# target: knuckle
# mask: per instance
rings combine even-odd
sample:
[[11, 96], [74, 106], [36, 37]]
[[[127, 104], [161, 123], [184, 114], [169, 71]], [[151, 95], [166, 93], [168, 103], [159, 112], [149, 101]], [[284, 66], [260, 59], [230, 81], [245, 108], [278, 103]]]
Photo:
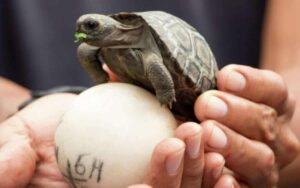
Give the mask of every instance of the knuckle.
[[258, 169], [259, 174], [257, 174], [257, 179], [252, 183], [256, 185], [255, 187], [258, 185], [264, 185], [264, 187], [272, 187], [272, 186], [277, 184], [279, 178], [277, 166], [275, 164], [275, 155], [273, 151], [268, 147], [267, 146], [262, 144], [261, 146], [263, 147], [264, 152], [261, 153], [261, 158], [262, 162], [259, 171]]
[[270, 186], [274, 187], [274, 185], [277, 185], [279, 180], [279, 174], [277, 170], [275, 170], [270, 174], [269, 178], [269, 182]]
[[288, 162], [290, 162], [295, 159], [298, 155], [300, 151], [300, 144], [298, 140], [294, 134], [290, 131], [288, 132], [290, 133], [285, 140], [286, 153], [287, 151], [288, 155], [286, 155]]
[[294, 159], [296, 156], [298, 156], [298, 155], [300, 151], [300, 144], [298, 140], [297, 139], [293, 139], [290, 143], [289, 147], [288, 148]]
[[200, 164], [202, 165], [197, 164], [199, 165], [193, 165], [188, 167], [190, 168], [184, 168], [184, 178], [186, 178], [190, 180], [198, 180], [201, 176], [203, 173], [204, 169], [204, 165]]
[[270, 188], [275, 186], [275, 184], [276, 186], [279, 180], [279, 176], [278, 171], [275, 170], [269, 173], [268, 177], [261, 178], [260, 180], [254, 183], [253, 182], [253, 187], [259, 187], [263, 188], [270, 187]]
[[263, 169], [266, 169], [266, 173], [265, 176], [269, 174], [269, 172], [273, 170], [275, 165], [275, 155], [274, 153], [269, 147], [265, 146], [266, 147], [264, 151], [265, 151], [264, 155], [262, 155], [263, 167]]
[[266, 105], [261, 104], [261, 114], [260, 112], [261, 120], [260, 124], [261, 132], [261, 136], [264, 141], [269, 142], [273, 142], [276, 138], [276, 137], [278, 130], [278, 126], [276, 125], [277, 117], [278, 116], [276, 111], [272, 108]]

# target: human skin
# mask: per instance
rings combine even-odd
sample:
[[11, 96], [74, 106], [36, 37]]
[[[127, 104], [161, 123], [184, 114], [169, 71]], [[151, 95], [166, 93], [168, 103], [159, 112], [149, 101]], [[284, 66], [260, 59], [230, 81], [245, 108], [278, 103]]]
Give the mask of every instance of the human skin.
[[[300, 129], [299, 125], [300, 119], [300, 87], [299, 83], [300, 77], [299, 70], [300, 72], [300, 21], [299, 23], [300, 13], [299, 9], [300, 5], [300, 1], [294, 0], [287, 1], [273, 0], [269, 2], [263, 36], [263, 45], [261, 61], [261, 68], [272, 70], [278, 73], [286, 82], [289, 92], [294, 96], [296, 103], [294, 115], [289, 125], [300, 141]], [[299, 187], [300, 185], [299, 177], [300, 165], [300, 155], [298, 155], [297, 159], [292, 163], [282, 170], [280, 176], [279, 187]]]
[[[261, 64], [261, 68], [265, 68], [270, 69], [278, 73], [284, 79], [289, 91], [288, 93], [292, 93], [296, 101], [300, 99], [300, 89], [298, 81], [300, 76], [299, 73], [300, 67], [299, 63], [300, 59], [300, 34], [300, 23], [298, 20], [300, 11], [298, 11], [300, 1], [294, 0], [288, 1], [274, 0], [269, 2], [266, 22], [265, 26]], [[286, 152], [287, 156], [286, 156], [279, 152], [279, 156], [282, 156], [280, 160], [276, 159], [274, 164], [267, 163], [274, 157], [275, 150], [271, 150], [266, 144], [255, 142], [250, 140], [242, 147], [251, 146], [258, 144], [257, 150], [248, 150], [249, 155], [255, 154], [265, 156], [265, 158], [270, 160], [262, 161], [261, 167], [257, 166], [258, 170], [268, 166], [265, 171], [269, 171], [276, 175], [278, 171], [273, 171], [270, 167], [276, 164], [280, 164], [283, 166], [286, 164], [297, 154], [298, 146], [295, 140], [286, 144], [284, 139], [279, 139], [277, 147], [286, 148], [291, 152]], [[300, 186], [299, 180], [297, 176], [300, 169], [300, 156], [295, 161], [291, 163], [286, 167], [279, 171], [279, 187], [295, 187]], [[259, 177], [242, 177], [247, 179], [248, 185], [243, 185], [238, 183], [239, 179], [235, 179], [229, 174], [220, 179], [216, 185], [217, 186], [221, 187], [220, 184], [235, 184], [235, 187], [251, 187], [251, 184], [258, 183], [262, 186], [274, 181], [269, 175], [266, 182], [254, 181]], [[280, 124], [275, 124], [281, 127], [285, 127], [285, 133], [279, 133], [283, 135], [290, 135], [287, 130], [291, 127], [291, 131], [295, 133], [298, 138], [300, 138], [300, 130], [298, 126], [300, 119], [300, 113], [299, 102], [297, 102], [293, 117], [288, 121], [286, 121], [284, 126]], [[219, 127], [223, 129], [226, 134], [228, 140], [232, 143], [237, 139], [241, 139], [241, 137], [233, 134], [226, 127], [235, 128], [228, 125], [222, 125], [222, 120], [221, 123], [217, 121], [212, 121]], [[237, 97], [241, 97], [241, 93], [227, 90], [220, 88], [220, 90], [227, 93], [231, 93], [229, 100], [234, 96]], [[218, 151], [221, 153], [225, 151], [227, 158], [229, 153], [236, 152], [233, 147], [229, 147]], [[236, 169], [237, 174], [242, 174], [248, 172], [248, 168], [236, 165], [236, 167], [240, 167], [240, 169]], [[12, 113], [16, 108], [17, 104], [13, 104], [9, 107], [13, 107], [3, 118]], [[266, 96], [272, 96], [275, 92], [267, 93], [268, 89], [268, 85], [265, 86]], [[214, 91], [210, 93], [206, 93], [206, 97], [216, 94]], [[148, 187], [143, 185], [136, 185], [136, 188]], [[205, 130], [212, 127], [209, 125], [203, 126]], [[199, 99], [196, 105], [201, 105], [201, 99]], [[196, 111], [200, 120], [202, 116]], [[28, 97], [25, 94], [25, 97], [20, 97], [21, 100]], [[239, 113], [238, 119], [244, 114]], [[272, 77], [268, 77], [265, 81], [272, 79]], [[259, 85], [259, 83], [255, 83], [252, 85]], [[261, 153], [256, 153], [262, 150], [264, 151]], [[224, 89], [227, 86], [223, 86], [219, 83]], [[1, 96], [0, 99], [4, 97], [5, 98], [7, 96]], [[243, 138], [243, 143], [247, 139]], [[0, 96], [4, 93], [0, 92]], [[252, 93], [252, 97], [256, 95]], [[3, 104], [1, 100], [0, 104]], [[275, 140], [278, 140], [277, 136]], [[232, 138], [229, 137], [231, 134]], [[225, 99], [227, 95], [225, 94]]]
[[[69, 186], [60, 173], [56, 162], [54, 148], [54, 133], [62, 115], [76, 97], [76, 95], [64, 93], [60, 94], [49, 95], [37, 100], [20, 111], [11, 116], [0, 124], [0, 170], [0, 176], [5, 178], [0, 178], [0, 187], [13, 188], [27, 187], [32, 188], [37, 187], [50, 188], [68, 188]], [[203, 180], [207, 186], [214, 185], [222, 175], [221, 173], [224, 166], [224, 159], [220, 154], [214, 153], [210, 153], [204, 154], [204, 140], [202, 128], [196, 123], [183, 123], [175, 132], [175, 137], [167, 139], [158, 144], [154, 151], [149, 169], [146, 174], [144, 183], [155, 186], [157, 188], [179, 187], [200, 188]], [[207, 142], [215, 142], [211, 140]]]
[[0, 145], [1, 177], [6, 177], [0, 179], [0, 187], [12, 188], [29, 187], [58, 187], [63, 188], [69, 186], [64, 181], [62, 176], [58, 176], [59, 172], [56, 162], [54, 151], [54, 133], [59, 120], [59, 118], [75, 97], [75, 95], [69, 94], [62, 94], [50, 96], [45, 100], [41, 100], [27, 108], [11, 116], [7, 119], [1, 122], [0, 127]]
[[[279, 177], [278, 187], [288, 188], [299, 187], [300, 185], [299, 177], [300, 165], [300, 155], [291, 163], [287, 167], [283, 164], [287, 164], [288, 158], [293, 158], [297, 153], [298, 149], [295, 138], [291, 133], [292, 131], [299, 141], [300, 139], [300, 129], [299, 125], [300, 119], [300, 89], [299, 84], [300, 76], [299, 72], [300, 68], [300, 23], [299, 21], [300, 13], [299, 9], [300, 5], [300, 1], [296, 0], [287, 1], [277, 0], [269, 0], [267, 3], [267, 9], [262, 39], [262, 47], [260, 65], [261, 69], [268, 69], [274, 71], [280, 75], [286, 84], [288, 97], [285, 98], [291, 98], [292, 94], [295, 101], [295, 109], [292, 117], [288, 121], [286, 120], [282, 123], [277, 123], [275, 126], [280, 128], [276, 128], [284, 131], [283, 132], [277, 142], [288, 142], [291, 147], [287, 147], [285, 151], [281, 149], [273, 150], [276, 155], [276, 163], [280, 164]], [[245, 91], [236, 92], [224, 88], [222, 81], [217, 84], [222, 90], [237, 96], [245, 97]], [[274, 99], [274, 93], [268, 93], [268, 79], [266, 79], [265, 88], [266, 96], [268, 96], [278, 103], [279, 98]], [[282, 112], [280, 113], [278, 109], [274, 111], [280, 115], [275, 118], [269, 118], [275, 120], [282, 116]], [[206, 99], [210, 95], [221, 94], [216, 92], [206, 93]], [[200, 119], [205, 117], [202, 113], [199, 113]], [[256, 82], [254, 85], [259, 86], [261, 83]], [[201, 98], [197, 105], [201, 105]], [[223, 73], [221, 77], [227, 77]], [[283, 81], [279, 79], [279, 84]], [[229, 70], [234, 69], [232, 66]], [[255, 98], [256, 94], [252, 93]], [[250, 95], [248, 98], [252, 98]], [[288, 137], [290, 134], [291, 138]]]
[[[206, 151], [212, 151], [220, 153], [225, 157], [226, 165], [231, 171], [220, 178], [215, 186], [223, 187], [226, 183], [230, 184], [234, 184], [234, 187], [272, 187], [277, 184], [279, 180], [286, 179], [283, 175], [282, 170], [297, 157], [299, 150], [299, 143], [291, 126], [295, 107], [295, 100], [292, 95], [288, 90], [286, 84], [280, 75], [272, 71], [255, 69], [247, 66], [235, 65], [230, 65], [223, 68], [218, 74], [218, 90], [211, 90], [201, 95], [195, 103], [195, 113], [198, 119], [202, 122], [201, 125], [204, 129], [206, 139], [209, 139], [216, 126], [222, 129], [225, 134], [226, 140], [230, 144], [220, 144], [221, 140], [215, 145], [206, 145]], [[109, 74], [116, 79], [112, 73]], [[298, 169], [293, 169], [295, 173]], [[217, 102], [213, 99], [217, 98]]]
[[[202, 120], [201, 127], [192, 123], [183, 124], [176, 131], [176, 137], [171, 140], [167, 140], [158, 145], [152, 158], [150, 168], [145, 179], [145, 183], [157, 188], [162, 187], [192, 187], [188, 184], [199, 186], [203, 183], [203, 187], [232, 187], [271, 187], [276, 184], [279, 170], [276, 166], [285, 166], [296, 156], [298, 149], [298, 143], [287, 125], [284, 131], [272, 132], [276, 116], [271, 116], [275, 111], [266, 105], [274, 105], [279, 112], [286, 115], [286, 123], [289, 123], [290, 115], [293, 111], [293, 100], [288, 97], [283, 80], [275, 73], [237, 65], [230, 65], [221, 70], [218, 75], [218, 91], [209, 91], [200, 96], [195, 105], [195, 112], [198, 118]], [[20, 163], [6, 162], [1, 164], [12, 164], [1, 168], [6, 175], [11, 174], [11, 177], [17, 177], [18, 172], [23, 172], [23, 183], [21, 178], [16, 181], [6, 182], [13, 179], [9, 178], [3, 179], [1, 183], [7, 187], [16, 187], [29, 184], [33, 187], [55, 187], [50, 182], [63, 186], [67, 186], [59, 173], [54, 159], [53, 140], [53, 135], [60, 116], [68, 105], [66, 105], [74, 99], [74, 95], [65, 94], [44, 97], [30, 105], [2, 123], [0, 133], [11, 136], [3, 136], [1, 147], [3, 160], [20, 161]], [[167, 173], [165, 160], [178, 157], [170, 157], [188, 150], [195, 136], [204, 139], [200, 142], [205, 148], [206, 152], [214, 152], [208, 154], [202, 149], [199, 156], [199, 160], [194, 161], [185, 154], [184, 161], [185, 167], [180, 164], [174, 176]], [[216, 105], [211, 105], [209, 97], [218, 97], [226, 102], [227, 110], [221, 118], [212, 116], [221, 108], [213, 109]], [[233, 73], [242, 73], [246, 80], [243, 85], [249, 87], [241, 87], [243, 84], [231, 84], [240, 81], [239, 77], [229, 76]], [[253, 116], [253, 112], [260, 115], [260, 110], [267, 110], [266, 116], [271, 122], [266, 121], [260, 122], [259, 116]], [[221, 153], [225, 157], [226, 167], [233, 172], [231, 174], [226, 169], [223, 174], [219, 173], [224, 165], [223, 157], [215, 152]], [[261, 138], [269, 138], [276, 140], [276, 145], [268, 145], [269, 141]], [[287, 101], [287, 105], [276, 105], [279, 98], [284, 98], [279, 101]], [[7, 144], [18, 147], [12, 151], [21, 153], [11, 153]], [[39, 112], [41, 108], [50, 110], [44, 114]], [[47, 158], [42, 156], [48, 156], [52, 161], [38, 161]], [[276, 97], [259, 97], [262, 90], [262, 96], [279, 95]], [[53, 131], [46, 131], [49, 135], [45, 136], [43, 131], [49, 129]], [[233, 89], [241, 89], [235, 95]], [[259, 85], [264, 89], [250, 87]], [[288, 151], [288, 155], [283, 155], [283, 151]], [[267, 103], [261, 109], [261, 103]], [[288, 135], [288, 137], [281, 137], [277, 135]], [[256, 98], [263, 99], [268, 101], [260, 101]], [[244, 123], [248, 126], [237, 126]], [[248, 113], [240, 113], [242, 109]], [[67, 102], [62, 106], [61, 101]], [[207, 110], [200, 110], [204, 106]], [[22, 156], [31, 156], [29, 159]], [[238, 130], [239, 134], [232, 130]], [[258, 131], [248, 131], [249, 129]], [[37, 112], [41, 115], [36, 116]], [[45, 137], [48, 141], [44, 142]], [[235, 119], [240, 121], [232, 121]], [[25, 147], [25, 149], [17, 149]], [[24, 166], [24, 164], [32, 166]]]
[[[232, 171], [238, 182], [244, 182], [244, 187], [271, 187], [277, 184], [280, 170], [295, 159], [299, 151], [299, 143], [291, 128], [291, 121], [294, 110], [295, 102], [289, 93], [283, 80], [279, 75], [271, 71], [265, 70], [260, 70], [245, 66], [237, 65], [229, 65], [222, 69], [218, 75], [218, 86], [219, 90], [212, 90], [205, 93], [199, 97], [195, 104], [195, 113], [199, 120], [203, 121], [202, 125], [204, 128], [216, 126], [223, 130], [226, 135], [228, 144], [221, 148], [207, 146], [205, 151], [211, 151], [220, 153], [224, 156], [226, 163], [226, 167]], [[239, 152], [231, 152], [234, 150]], [[237, 183], [236, 187], [240, 187]]]
[[0, 77], [0, 86], [1, 84], [0, 91], [0, 122], [7, 118], [10, 115], [17, 111], [19, 105], [23, 102], [30, 98], [30, 91], [27, 89], [17, 84], [2, 77]]

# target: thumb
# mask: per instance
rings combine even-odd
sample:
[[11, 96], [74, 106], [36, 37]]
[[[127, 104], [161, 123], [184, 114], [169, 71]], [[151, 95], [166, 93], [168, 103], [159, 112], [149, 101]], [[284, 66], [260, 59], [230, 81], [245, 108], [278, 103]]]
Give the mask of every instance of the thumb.
[[30, 180], [35, 170], [37, 156], [31, 145], [31, 140], [27, 136], [26, 130], [21, 127], [23, 127], [22, 122], [16, 117], [12, 117], [0, 124], [0, 162], [0, 187], [12, 188], [15, 187], [26, 187]]

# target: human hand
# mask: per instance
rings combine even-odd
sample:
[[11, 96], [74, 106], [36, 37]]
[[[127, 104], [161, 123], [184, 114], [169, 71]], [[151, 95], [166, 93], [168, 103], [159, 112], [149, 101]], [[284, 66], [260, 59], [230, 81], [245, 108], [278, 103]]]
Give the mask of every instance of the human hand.
[[30, 187], [57, 188], [67, 188], [69, 187], [61, 175], [57, 166], [54, 149], [54, 133], [59, 122], [61, 116], [76, 96], [72, 94], [56, 94], [54, 95], [46, 96], [29, 105], [25, 108], [0, 124], [0, 170], [0, 187], [11, 188]]
[[217, 143], [218, 141], [217, 137], [211, 138], [209, 140], [204, 138], [206, 134], [199, 124], [188, 122], [182, 124], [175, 130], [175, 138], [167, 139], [158, 144], [154, 151], [149, 168], [144, 181], [145, 185], [134, 185], [127, 188], [150, 188], [146, 185], [150, 185], [154, 188], [197, 188], [201, 187], [210, 188], [232, 188], [234, 182], [226, 177], [228, 175], [222, 175], [222, 173], [225, 161], [222, 155], [212, 152], [204, 153], [204, 145]]
[[[225, 162], [223, 156], [217, 153], [213, 152], [208, 152], [204, 154], [204, 145], [212, 145], [220, 142], [217, 133], [215, 137], [210, 137], [211, 129], [203, 129], [198, 125], [194, 123], [184, 123], [177, 128], [175, 135], [177, 139], [184, 141], [187, 148], [191, 147], [187, 141], [188, 133], [192, 138], [193, 132], [196, 134], [195, 131], [199, 129], [203, 138], [200, 149], [201, 156], [197, 159], [192, 160], [186, 153], [184, 159], [184, 166], [180, 168], [178, 173], [176, 177], [166, 175], [164, 168], [164, 164], [161, 162], [155, 162], [155, 159], [163, 159], [168, 158], [165, 156], [171, 155], [170, 151], [166, 150], [169, 148], [175, 148], [167, 139], [159, 144], [153, 154], [152, 159], [151, 167], [149, 170], [145, 179], [145, 183], [153, 186], [153, 188], [166, 187], [189, 187], [222, 188], [233, 187], [233, 185], [240, 185], [233, 176], [223, 175], [222, 173]], [[103, 69], [109, 74], [110, 80], [115, 81], [119, 81], [116, 75], [104, 64]], [[134, 185], [127, 188], [150, 188], [145, 184], [143, 185]], [[222, 132], [220, 129], [216, 129], [218, 133]], [[203, 137], [205, 136], [209, 136], [209, 139]]]
[[[184, 165], [178, 171], [176, 176], [169, 176], [166, 172], [164, 159], [167, 159], [169, 155], [172, 155], [173, 150], [177, 151], [172, 141], [168, 139], [161, 142], [156, 148], [152, 157], [151, 165], [145, 178], [145, 183], [153, 186], [153, 188], [180, 187], [184, 188], [187, 187], [200, 187], [231, 188], [235, 182], [233, 177], [227, 177], [227, 175], [223, 176], [222, 172], [225, 162], [222, 155], [213, 152], [205, 153], [204, 155], [204, 145], [209, 144], [214, 144], [220, 140], [216, 137], [210, 137], [210, 139], [205, 139], [203, 135], [209, 135], [210, 131], [205, 134], [200, 125], [193, 123], [184, 123], [178, 127], [175, 134], [177, 141], [173, 139], [177, 144], [183, 141], [185, 144], [185, 150], [188, 151], [193, 147], [191, 142], [197, 134], [202, 138], [199, 144], [201, 143], [200, 150], [200, 156], [195, 159], [190, 158], [186, 152], [183, 160]], [[119, 81], [116, 75], [104, 64], [103, 68], [108, 74], [111, 81]], [[127, 188], [150, 188], [145, 184], [143, 185], [134, 185]]]
[[[40, 98], [13, 116], [0, 124], [0, 146], [1, 150], [0, 157], [0, 173], [1, 177], [7, 177], [0, 179], [0, 187], [10, 188], [21, 187], [35, 187], [68, 188], [69, 186], [61, 174], [56, 163], [54, 145], [54, 133], [62, 115], [75, 98], [74, 94], [56, 94]], [[210, 188], [219, 178], [224, 165], [224, 160], [222, 156], [216, 153], [204, 154], [202, 131], [201, 127], [197, 124], [193, 123], [188, 123], [179, 127], [176, 131], [176, 138], [172, 138], [162, 141], [156, 148], [153, 155], [149, 170], [145, 178], [145, 183], [151, 185], [156, 188], [162, 187], [166, 188], [171, 187], [201, 187], [201, 183]]]
[[[276, 69], [275, 71], [281, 75], [288, 84], [287, 84], [289, 91], [293, 94], [296, 101], [295, 111], [290, 123], [292, 130], [296, 135], [299, 141], [300, 139], [300, 128], [299, 124], [300, 120], [300, 88], [299, 81], [300, 77], [299, 70], [300, 67], [299, 64], [295, 64], [295, 66], [285, 66], [285, 63], [283, 67], [289, 67], [286, 69]], [[296, 159], [291, 163], [286, 166], [285, 168], [280, 171], [280, 177], [278, 185], [278, 187], [300, 187], [299, 171], [300, 169], [300, 155], [298, 155]]]
[[[245, 66], [233, 65], [229, 65], [220, 70], [218, 77], [218, 90], [209, 91], [201, 95], [195, 103], [195, 113], [202, 125], [206, 133], [210, 133], [207, 137], [214, 135], [216, 127], [223, 131], [223, 136], [219, 136], [220, 140], [219, 144], [211, 145], [206, 145], [206, 151], [218, 152], [225, 157], [226, 167], [231, 171], [225, 178], [229, 181], [235, 182], [235, 187], [271, 187], [277, 184], [279, 171], [296, 158], [299, 150], [299, 144], [289, 125], [292, 116], [294, 111], [294, 101], [290, 95], [282, 78], [274, 72], [256, 69]], [[237, 179], [229, 180], [234, 177]]]

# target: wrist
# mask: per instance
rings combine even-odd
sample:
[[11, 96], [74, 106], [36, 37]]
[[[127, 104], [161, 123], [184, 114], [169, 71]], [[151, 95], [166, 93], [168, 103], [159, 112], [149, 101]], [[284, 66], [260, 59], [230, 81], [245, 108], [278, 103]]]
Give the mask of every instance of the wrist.
[[1, 122], [14, 113], [18, 110], [18, 106], [24, 102], [25, 101], [31, 98], [30, 91], [27, 89], [13, 82], [6, 79], [0, 77], [0, 86], [1, 84], [0, 91], [0, 122]]

